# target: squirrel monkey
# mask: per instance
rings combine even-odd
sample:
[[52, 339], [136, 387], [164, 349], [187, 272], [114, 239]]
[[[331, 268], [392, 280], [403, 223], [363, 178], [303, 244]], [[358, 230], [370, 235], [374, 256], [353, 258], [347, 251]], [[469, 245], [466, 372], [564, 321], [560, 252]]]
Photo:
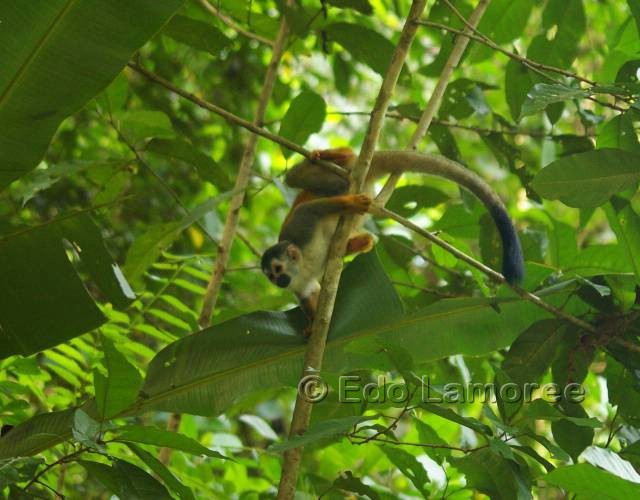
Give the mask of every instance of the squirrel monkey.
[[[280, 288], [288, 288], [296, 295], [302, 308], [309, 318], [313, 319], [320, 291], [320, 285], [330, 244], [339, 216], [350, 214], [363, 214], [369, 210], [374, 192], [375, 182], [386, 175], [413, 172], [439, 176], [453, 181], [469, 190], [484, 203], [492, 217], [501, 237], [503, 249], [503, 275], [510, 284], [522, 281], [524, 270], [522, 250], [516, 231], [501, 200], [488, 184], [472, 171], [444, 157], [407, 151], [381, 151], [374, 153], [370, 168], [365, 181], [364, 194], [346, 194], [349, 189], [349, 180], [338, 175], [307, 159], [297, 164], [288, 171], [285, 181], [288, 186], [302, 190], [295, 200], [291, 210], [285, 219], [279, 237], [279, 242], [265, 251], [262, 257], [261, 268], [268, 278]], [[313, 152], [314, 158], [330, 161], [350, 171], [355, 165], [357, 157], [350, 148], [338, 148]], [[370, 251], [374, 243], [372, 235], [360, 231], [364, 221], [364, 217], [359, 217], [353, 228], [346, 250], [347, 254]]]

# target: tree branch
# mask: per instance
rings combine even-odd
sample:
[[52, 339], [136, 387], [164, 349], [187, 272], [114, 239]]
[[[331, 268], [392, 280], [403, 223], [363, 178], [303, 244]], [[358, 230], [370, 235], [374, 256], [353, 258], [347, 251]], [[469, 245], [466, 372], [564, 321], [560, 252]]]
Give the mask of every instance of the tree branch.
[[346, 179], [349, 174], [345, 169], [333, 163], [312, 158], [312, 153], [293, 142], [276, 134], [272, 133], [260, 126], [237, 116], [221, 107], [209, 102], [174, 85], [165, 79], [143, 67], [136, 62], [131, 61], [126, 65], [149, 80], [188, 100], [202, 108], [219, 115], [231, 124], [240, 126], [275, 143], [279, 144], [309, 159], [313, 159], [318, 164], [338, 175]]
[[[372, 159], [386, 113], [401, 70], [418, 27], [417, 22], [425, 7], [426, 0], [414, 0], [381, 86], [373, 111], [363, 146], [353, 171], [354, 187], [357, 191], [361, 189]], [[353, 217], [341, 218], [330, 248], [317, 310], [312, 327], [312, 331], [305, 355], [303, 377], [310, 370], [314, 372], [321, 369], [328, 331], [343, 263], [343, 259]], [[277, 499], [290, 499], [294, 497], [303, 448], [295, 448], [285, 452], [283, 467]], [[308, 426], [312, 408], [312, 403], [306, 401], [298, 394], [293, 414], [289, 435], [294, 436], [304, 433]]]
[[[214, 268], [206, 290], [200, 316], [198, 322], [201, 328], [206, 328], [209, 324], [217, 299], [222, 281], [224, 277], [231, 247], [238, 226], [240, 210], [243, 204], [245, 192], [250, 179], [257, 145], [258, 135], [251, 134], [245, 147], [234, 187], [236, 194], [232, 197], [226, 219], [222, 237], [219, 245]], [[254, 127], [261, 127], [277, 76], [279, 66], [289, 32], [285, 16], [281, 21], [269, 64], [266, 72], [253, 123]]]

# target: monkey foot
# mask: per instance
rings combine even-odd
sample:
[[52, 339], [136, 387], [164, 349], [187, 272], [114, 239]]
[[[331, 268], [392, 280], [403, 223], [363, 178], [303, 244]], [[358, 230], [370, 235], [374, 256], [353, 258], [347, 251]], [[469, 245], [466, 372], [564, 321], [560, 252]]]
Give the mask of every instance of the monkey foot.
[[347, 246], [347, 255], [359, 253], [365, 253], [371, 250], [374, 245], [374, 241], [372, 236], [368, 233], [364, 233], [355, 236], [349, 239]]

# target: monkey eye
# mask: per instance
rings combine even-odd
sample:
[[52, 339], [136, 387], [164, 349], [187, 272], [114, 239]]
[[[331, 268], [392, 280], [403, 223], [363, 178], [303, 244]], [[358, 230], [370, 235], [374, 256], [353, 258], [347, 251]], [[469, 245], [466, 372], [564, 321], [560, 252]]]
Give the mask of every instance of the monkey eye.
[[274, 268], [275, 273], [279, 274], [280, 272], [281, 274], [282, 269], [282, 265], [276, 265]]

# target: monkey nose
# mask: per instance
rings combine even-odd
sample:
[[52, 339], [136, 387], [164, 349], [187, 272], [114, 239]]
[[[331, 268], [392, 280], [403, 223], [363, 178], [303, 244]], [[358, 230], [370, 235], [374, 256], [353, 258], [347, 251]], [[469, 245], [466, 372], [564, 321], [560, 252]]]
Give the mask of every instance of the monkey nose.
[[276, 278], [276, 284], [278, 287], [285, 288], [290, 284], [291, 280], [291, 278], [286, 274], [282, 274]]

